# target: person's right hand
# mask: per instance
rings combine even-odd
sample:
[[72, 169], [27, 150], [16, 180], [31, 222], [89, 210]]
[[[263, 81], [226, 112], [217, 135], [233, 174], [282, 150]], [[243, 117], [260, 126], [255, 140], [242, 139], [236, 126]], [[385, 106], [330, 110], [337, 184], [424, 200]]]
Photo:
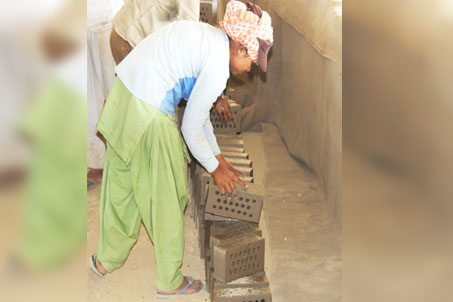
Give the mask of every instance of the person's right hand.
[[235, 182], [239, 184], [245, 188], [247, 188], [246, 183], [241, 180], [236, 174], [225, 166], [226, 165], [219, 164], [217, 168], [211, 173], [217, 186], [218, 186], [223, 196], [227, 192], [230, 194], [229, 199], [233, 196], [236, 197], [236, 187]]
[[[215, 109], [220, 117], [222, 122], [226, 124], [229, 121], [233, 118], [228, 99], [222, 95], [217, 98], [217, 100], [214, 105], [215, 105]], [[222, 99], [223, 97], [223, 101], [222, 103]]]

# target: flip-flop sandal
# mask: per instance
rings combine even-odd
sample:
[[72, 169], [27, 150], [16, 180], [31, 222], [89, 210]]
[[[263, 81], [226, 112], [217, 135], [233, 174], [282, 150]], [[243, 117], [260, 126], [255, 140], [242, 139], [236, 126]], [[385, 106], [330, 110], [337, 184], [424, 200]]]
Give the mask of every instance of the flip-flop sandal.
[[88, 178], [87, 176], [87, 189], [91, 189], [91, 188], [100, 184], [101, 183], [92, 178]]
[[100, 277], [104, 277], [104, 273], [103, 275], [98, 269], [96, 265], [97, 261], [97, 257], [96, 255], [92, 255], [91, 258], [91, 262], [90, 267], [93, 272]]
[[205, 284], [201, 283], [203, 284], [202, 288], [198, 291], [190, 294], [184, 294], [185, 291], [192, 286], [195, 281], [193, 277], [189, 276], [186, 276], [187, 279], [189, 279], [189, 281], [187, 285], [182, 289], [178, 292], [173, 294], [162, 294], [158, 293], [156, 294], [157, 298], [166, 299], [176, 297], [184, 297], [193, 296], [201, 294], [205, 292], [206, 288]]

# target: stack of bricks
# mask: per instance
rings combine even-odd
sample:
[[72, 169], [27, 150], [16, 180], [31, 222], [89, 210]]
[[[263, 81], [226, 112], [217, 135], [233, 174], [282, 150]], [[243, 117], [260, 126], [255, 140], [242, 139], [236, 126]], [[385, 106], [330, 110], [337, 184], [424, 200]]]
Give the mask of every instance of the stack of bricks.
[[189, 167], [189, 174], [192, 194], [191, 205], [199, 236], [200, 257], [205, 260], [207, 288], [210, 294], [211, 301], [220, 302], [252, 301], [271, 302], [272, 298], [269, 287], [269, 283], [264, 272], [264, 239], [258, 225], [263, 204], [263, 194], [261, 185], [255, 182], [252, 161], [246, 151], [240, 134], [241, 116], [241, 107], [237, 103], [230, 101], [233, 118], [230, 122], [224, 123], [213, 107], [210, 117], [218, 143], [224, 157], [233, 167], [247, 175], [243, 180], [248, 184], [248, 190], [236, 184], [237, 192], [236, 198], [229, 198], [228, 194], [223, 196], [210, 175], [196, 162]]

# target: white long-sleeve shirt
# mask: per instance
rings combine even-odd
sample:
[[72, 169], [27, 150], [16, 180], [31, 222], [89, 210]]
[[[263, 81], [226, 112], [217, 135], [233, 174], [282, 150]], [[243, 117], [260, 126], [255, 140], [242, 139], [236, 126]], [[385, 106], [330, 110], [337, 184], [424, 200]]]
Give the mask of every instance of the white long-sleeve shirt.
[[226, 82], [229, 76], [229, 39], [224, 31], [204, 23], [188, 21], [178, 21], [170, 24], [148, 36], [135, 47], [132, 51], [116, 68], [117, 75], [132, 94], [136, 97], [170, 115], [174, 115], [174, 109], [182, 97], [189, 100], [184, 115], [181, 130], [187, 145], [195, 158], [210, 172], [214, 171], [218, 165], [215, 155], [220, 154], [220, 150], [217, 144], [209, 117], [209, 113], [213, 103], [226, 87]]

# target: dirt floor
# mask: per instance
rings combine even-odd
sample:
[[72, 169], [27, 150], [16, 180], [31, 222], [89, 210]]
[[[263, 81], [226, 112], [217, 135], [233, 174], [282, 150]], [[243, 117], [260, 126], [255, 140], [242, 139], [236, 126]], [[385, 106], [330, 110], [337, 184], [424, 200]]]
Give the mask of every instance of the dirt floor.
[[[340, 233], [329, 214], [321, 185], [315, 175], [308, 169], [291, 157], [281, 139], [277, 128], [266, 123], [262, 128], [263, 132], [250, 132], [242, 134], [246, 148], [252, 160], [256, 182], [265, 185], [265, 201], [260, 223], [266, 243], [266, 270], [274, 302], [313, 301], [341, 301], [341, 266]], [[152, 244], [143, 226], [142, 226], [137, 244], [133, 247], [125, 266], [101, 279], [88, 270], [88, 301], [161, 301], [155, 297], [154, 253]], [[204, 263], [199, 257], [197, 231], [191, 217], [185, 216], [186, 247], [182, 272], [197, 278], [204, 279]], [[88, 193], [87, 238], [87, 260], [96, 249], [99, 230], [98, 209], [100, 185], [91, 189]], [[208, 293], [199, 296], [179, 298], [178, 301], [209, 301]]]

